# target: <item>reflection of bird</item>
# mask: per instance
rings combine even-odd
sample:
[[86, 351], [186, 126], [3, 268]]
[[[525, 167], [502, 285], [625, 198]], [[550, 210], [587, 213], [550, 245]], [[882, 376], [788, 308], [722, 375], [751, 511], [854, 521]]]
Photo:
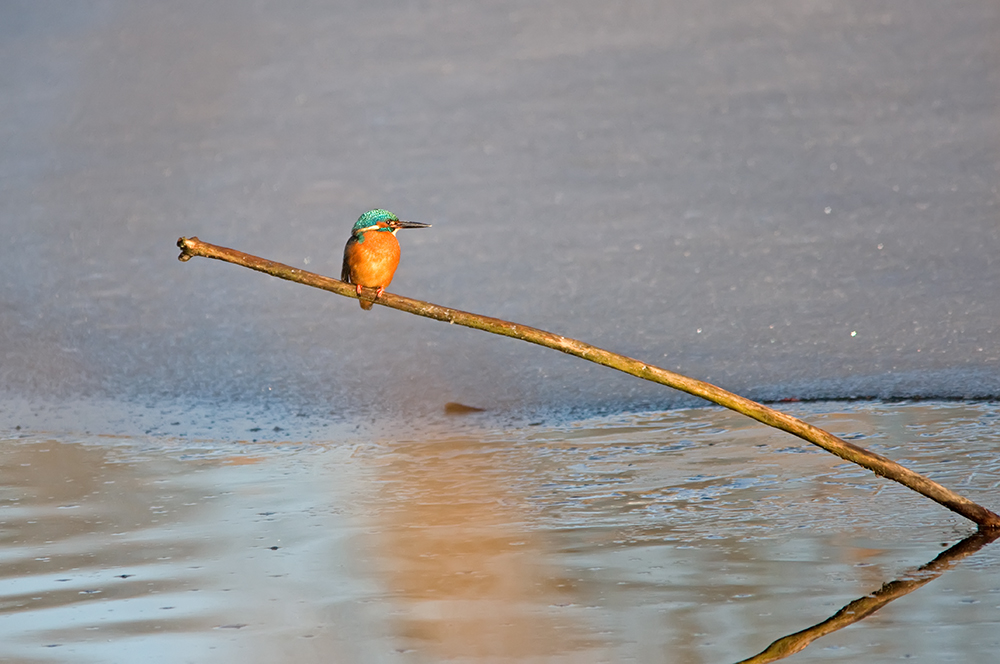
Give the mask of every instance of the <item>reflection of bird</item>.
[[[362, 309], [370, 310], [374, 302], [391, 282], [400, 259], [400, 248], [394, 233], [401, 228], [425, 228], [431, 226], [425, 223], [401, 221], [393, 214], [383, 209], [376, 209], [364, 213], [354, 225], [351, 236], [345, 246], [341, 280], [356, 285], [356, 289]], [[361, 299], [362, 287], [375, 288], [376, 292], [372, 301]]]

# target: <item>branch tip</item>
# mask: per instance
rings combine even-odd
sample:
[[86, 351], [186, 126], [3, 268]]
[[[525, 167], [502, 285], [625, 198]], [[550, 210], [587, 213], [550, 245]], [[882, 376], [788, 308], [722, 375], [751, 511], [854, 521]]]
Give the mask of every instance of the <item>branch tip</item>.
[[185, 237], [180, 237], [177, 242], [177, 246], [181, 249], [181, 253], [178, 257], [178, 261], [184, 262], [188, 261], [195, 255], [192, 251], [190, 241], [198, 242], [198, 238], [193, 236], [190, 240]]

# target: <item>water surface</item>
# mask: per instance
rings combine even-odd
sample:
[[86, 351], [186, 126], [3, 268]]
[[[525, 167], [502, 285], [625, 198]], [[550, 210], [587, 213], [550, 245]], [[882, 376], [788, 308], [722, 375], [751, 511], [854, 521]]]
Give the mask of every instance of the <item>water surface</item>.
[[[561, 425], [503, 429], [461, 420], [431, 436], [302, 442], [185, 440], [166, 435], [116, 438], [63, 433], [10, 432], [0, 448], [4, 560], [0, 657], [13, 661], [61, 662], [174, 661], [436, 661], [735, 662], [764, 649], [771, 641], [824, 620], [849, 602], [909, 573], [974, 530], [967, 523], [931, 502], [790, 437], [718, 409], [695, 409], [568, 421]], [[797, 661], [992, 661], [998, 646], [1000, 595], [997, 549], [987, 546], [936, 580], [864, 621], [814, 643]], [[1000, 409], [992, 403], [835, 404], [795, 407], [794, 412], [988, 504], [1000, 485], [994, 445]]]

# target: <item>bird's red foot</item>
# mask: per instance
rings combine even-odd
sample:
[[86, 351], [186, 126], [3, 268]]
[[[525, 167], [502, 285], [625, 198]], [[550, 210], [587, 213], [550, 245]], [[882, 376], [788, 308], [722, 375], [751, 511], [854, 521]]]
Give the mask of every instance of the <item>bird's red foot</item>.
[[377, 300], [383, 293], [385, 289], [383, 288], [385, 287], [378, 287], [374, 296], [373, 300]]
[[359, 284], [356, 284], [356, 293], [359, 298], [361, 297], [363, 287]]

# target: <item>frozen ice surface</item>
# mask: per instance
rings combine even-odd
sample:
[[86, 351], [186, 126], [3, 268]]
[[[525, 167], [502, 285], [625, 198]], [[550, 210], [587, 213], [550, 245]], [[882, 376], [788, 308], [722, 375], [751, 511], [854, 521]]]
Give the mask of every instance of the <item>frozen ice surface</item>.
[[347, 3], [242, 3], [78, 2], [69, 7], [14, 1], [0, 6], [0, 348], [0, 382], [11, 395], [46, 403], [92, 399], [152, 404], [189, 402], [219, 411], [275, 407], [304, 415], [411, 419], [455, 400], [496, 411], [660, 409], [693, 402], [678, 393], [541, 349], [376, 308], [364, 314], [354, 302], [204, 259], [178, 264], [174, 241], [188, 235], [336, 277], [349, 227], [362, 211], [378, 206], [435, 226], [430, 232], [400, 232], [404, 258], [390, 291], [555, 331], [759, 398], [990, 397], [1000, 396], [1000, 196], [1000, 43], [996, 38], [1000, 9], [994, 2], [818, 3], [713, 1], [701, 3]]

